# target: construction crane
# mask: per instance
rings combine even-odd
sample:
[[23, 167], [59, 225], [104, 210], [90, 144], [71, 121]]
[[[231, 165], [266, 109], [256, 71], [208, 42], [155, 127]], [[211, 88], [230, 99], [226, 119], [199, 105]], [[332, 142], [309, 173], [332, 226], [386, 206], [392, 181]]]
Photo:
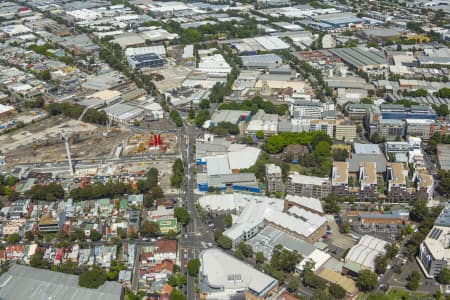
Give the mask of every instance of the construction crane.
[[64, 141], [66, 149], [69, 166], [70, 175], [73, 177], [74, 175], [74, 171], [72, 163], [70, 150], [69, 141], [70, 133], [66, 133], [63, 131], [60, 132], [61, 140], [63, 140]]
[[108, 115], [108, 119], [106, 123], [107, 129], [104, 133], [103, 131], [103, 136], [106, 137], [107, 137], [110, 131], [111, 131], [112, 117]]

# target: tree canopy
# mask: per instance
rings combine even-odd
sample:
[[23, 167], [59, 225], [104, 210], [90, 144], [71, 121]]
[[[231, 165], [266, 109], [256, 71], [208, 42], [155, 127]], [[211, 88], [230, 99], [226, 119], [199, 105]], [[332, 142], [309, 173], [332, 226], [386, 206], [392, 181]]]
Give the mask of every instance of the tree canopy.
[[363, 270], [359, 272], [357, 280], [357, 285], [360, 290], [365, 292], [369, 292], [373, 290], [376, 287], [377, 283], [377, 275], [371, 271], [369, 270]]
[[97, 288], [103, 284], [106, 280], [107, 278], [107, 274], [103, 270], [98, 267], [97, 267], [92, 268], [92, 269], [82, 273], [79, 277], [79, 279], [78, 284], [83, 287], [90, 288]]
[[154, 237], [159, 235], [160, 233], [160, 229], [157, 223], [156, 222], [148, 221], [147, 220], [143, 222], [140, 227], [140, 231], [141, 235], [148, 237]]
[[189, 260], [187, 267], [188, 273], [191, 276], [196, 277], [198, 274], [201, 264], [200, 260], [197, 258]]
[[295, 251], [290, 251], [286, 249], [281, 245], [276, 245], [273, 250], [272, 255], [271, 261], [270, 261], [272, 268], [273, 266], [276, 270], [280, 270], [289, 273], [294, 271], [297, 264], [300, 260], [301, 256]]
[[174, 211], [174, 215], [178, 222], [184, 225], [188, 224], [190, 220], [190, 215], [188, 211], [185, 208], [181, 207], [175, 207]]

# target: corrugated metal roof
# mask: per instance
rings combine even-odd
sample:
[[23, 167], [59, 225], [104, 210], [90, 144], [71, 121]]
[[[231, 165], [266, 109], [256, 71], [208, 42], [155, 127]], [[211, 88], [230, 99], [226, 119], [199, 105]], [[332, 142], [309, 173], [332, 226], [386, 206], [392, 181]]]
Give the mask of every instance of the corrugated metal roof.
[[56, 272], [19, 265], [13, 265], [9, 270], [0, 277], [0, 299], [13, 300], [17, 299], [26, 300], [71, 299], [96, 300], [117, 300], [121, 299], [122, 287], [119, 283], [115, 282], [106, 281], [103, 285], [96, 289], [90, 289], [78, 286], [78, 276]]

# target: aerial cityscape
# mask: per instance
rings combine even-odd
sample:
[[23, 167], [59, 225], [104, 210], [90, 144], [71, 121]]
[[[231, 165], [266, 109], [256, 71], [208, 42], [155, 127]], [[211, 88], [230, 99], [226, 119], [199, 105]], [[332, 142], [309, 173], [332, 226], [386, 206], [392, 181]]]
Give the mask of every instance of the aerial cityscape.
[[0, 13], [0, 299], [5, 300], [311, 300], [346, 299], [371, 300], [450, 299], [450, 0], [193, 0], [189, 1], [109, 0], [1, 0]]

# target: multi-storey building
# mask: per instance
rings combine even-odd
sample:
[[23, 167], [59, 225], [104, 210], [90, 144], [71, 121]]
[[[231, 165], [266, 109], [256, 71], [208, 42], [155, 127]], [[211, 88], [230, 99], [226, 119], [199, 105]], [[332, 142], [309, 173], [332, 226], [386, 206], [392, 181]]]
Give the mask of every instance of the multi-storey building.
[[387, 192], [387, 196], [386, 200], [390, 202], [397, 202], [395, 203], [413, 201], [416, 197], [416, 190], [412, 187], [408, 188], [406, 180], [407, 172], [403, 167], [403, 163], [388, 163], [386, 172]]
[[448, 202], [434, 223], [434, 226], [419, 247], [419, 253], [418, 257], [419, 265], [422, 269], [426, 277], [431, 278], [435, 278], [440, 275], [441, 270], [449, 265], [450, 259], [450, 202]]
[[321, 199], [325, 197], [330, 193], [331, 189], [331, 184], [329, 179], [325, 178], [310, 176], [301, 175], [296, 172], [291, 172], [288, 177], [286, 191], [290, 194], [308, 197], [312, 197]]
[[376, 162], [364, 162], [360, 164], [358, 179], [359, 183], [360, 181], [360, 185], [359, 196], [360, 200], [367, 200], [375, 198], [377, 193], [377, 183]]
[[377, 130], [381, 138], [383, 138], [387, 140], [394, 140], [405, 135], [405, 123], [403, 120], [397, 119], [382, 119], [384, 120], [380, 120], [377, 124]]
[[282, 190], [282, 171], [280, 167], [274, 164], [266, 164], [265, 169], [266, 167], [266, 186], [269, 193], [281, 192]]
[[347, 197], [349, 192], [348, 187], [348, 173], [349, 163], [347, 162], [342, 162], [334, 161], [333, 163], [332, 174], [331, 183], [332, 181], [332, 192], [338, 197]]
[[291, 117], [294, 118], [301, 118], [305, 117], [310, 118], [315, 118], [319, 119], [323, 110], [322, 104], [320, 102], [316, 102], [301, 100], [297, 100], [290, 104], [290, 109], [289, 107]]

